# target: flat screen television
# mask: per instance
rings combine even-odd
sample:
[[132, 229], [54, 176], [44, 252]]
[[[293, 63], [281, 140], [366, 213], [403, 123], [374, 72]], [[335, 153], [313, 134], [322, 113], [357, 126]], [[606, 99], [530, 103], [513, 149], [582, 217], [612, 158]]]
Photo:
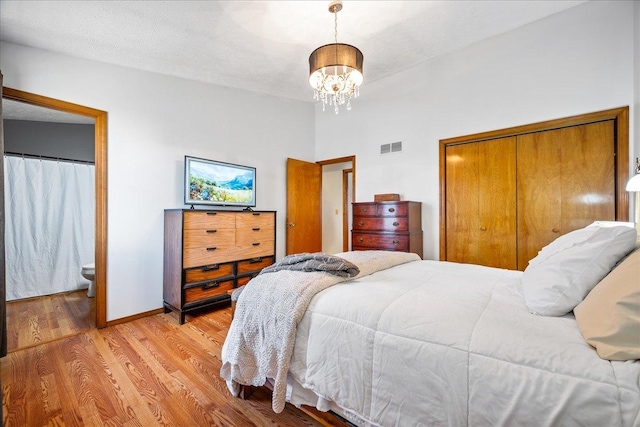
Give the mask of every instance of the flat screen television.
[[185, 187], [184, 198], [185, 204], [190, 205], [233, 206], [249, 208], [256, 206], [256, 168], [194, 157], [185, 156], [184, 181]]

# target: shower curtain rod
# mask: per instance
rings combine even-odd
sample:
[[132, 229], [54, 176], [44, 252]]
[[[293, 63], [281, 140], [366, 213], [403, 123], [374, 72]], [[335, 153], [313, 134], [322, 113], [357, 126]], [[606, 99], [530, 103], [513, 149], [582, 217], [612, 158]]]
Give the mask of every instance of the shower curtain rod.
[[86, 164], [91, 165], [95, 165], [95, 162], [91, 161], [82, 160], [57, 157], [38, 155], [34, 155], [22, 153], [11, 152], [5, 151], [4, 154], [10, 156], [37, 159], [53, 160], [66, 162]]

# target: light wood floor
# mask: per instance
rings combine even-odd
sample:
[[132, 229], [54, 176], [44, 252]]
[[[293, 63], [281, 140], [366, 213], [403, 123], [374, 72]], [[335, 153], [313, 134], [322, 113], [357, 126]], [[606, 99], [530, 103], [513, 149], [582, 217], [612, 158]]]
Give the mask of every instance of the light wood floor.
[[42, 344], [54, 340], [73, 335], [95, 328], [95, 298], [88, 298], [87, 289], [33, 298], [11, 301], [7, 303], [7, 326], [8, 336], [7, 343], [9, 352], [20, 349]]
[[183, 325], [179, 325], [174, 314], [160, 314], [102, 329], [93, 329], [87, 332], [9, 353], [1, 362], [4, 426], [158, 426], [319, 426], [317, 422], [288, 403], [282, 414], [273, 414], [269, 392], [260, 388], [246, 401], [231, 396], [219, 375], [221, 349], [231, 320], [230, 307], [191, 318]]

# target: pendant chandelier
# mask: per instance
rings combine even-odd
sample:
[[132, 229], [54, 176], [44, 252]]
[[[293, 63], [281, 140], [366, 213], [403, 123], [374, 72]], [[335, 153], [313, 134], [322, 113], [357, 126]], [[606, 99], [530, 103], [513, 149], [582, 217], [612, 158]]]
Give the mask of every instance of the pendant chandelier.
[[342, 8], [342, 2], [338, 0], [330, 3], [328, 10], [334, 14], [334, 29], [335, 43], [324, 45], [314, 50], [309, 58], [310, 71], [309, 82], [314, 91], [314, 100], [322, 102], [324, 112], [327, 104], [334, 107], [335, 114], [339, 114], [339, 106], [346, 103], [347, 111], [351, 109], [351, 99], [359, 96], [359, 87], [363, 81], [363, 54], [357, 47], [337, 42], [337, 14]]

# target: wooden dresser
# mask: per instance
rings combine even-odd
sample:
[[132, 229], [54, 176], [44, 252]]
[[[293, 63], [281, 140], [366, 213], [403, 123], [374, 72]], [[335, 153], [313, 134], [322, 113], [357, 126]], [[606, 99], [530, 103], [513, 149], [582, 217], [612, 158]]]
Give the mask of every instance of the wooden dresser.
[[385, 250], [400, 251], [416, 253], [422, 258], [423, 254], [423, 238], [421, 226], [421, 203], [410, 201], [392, 201], [388, 202], [375, 202], [353, 203], [352, 250]]
[[170, 209], [164, 211], [164, 266], [163, 295], [165, 312], [174, 311], [179, 313], [180, 324], [184, 323], [185, 315], [192, 311], [214, 308], [231, 302], [228, 291], [245, 284], [265, 267], [272, 264], [275, 259], [275, 231], [276, 211], [230, 211]]

